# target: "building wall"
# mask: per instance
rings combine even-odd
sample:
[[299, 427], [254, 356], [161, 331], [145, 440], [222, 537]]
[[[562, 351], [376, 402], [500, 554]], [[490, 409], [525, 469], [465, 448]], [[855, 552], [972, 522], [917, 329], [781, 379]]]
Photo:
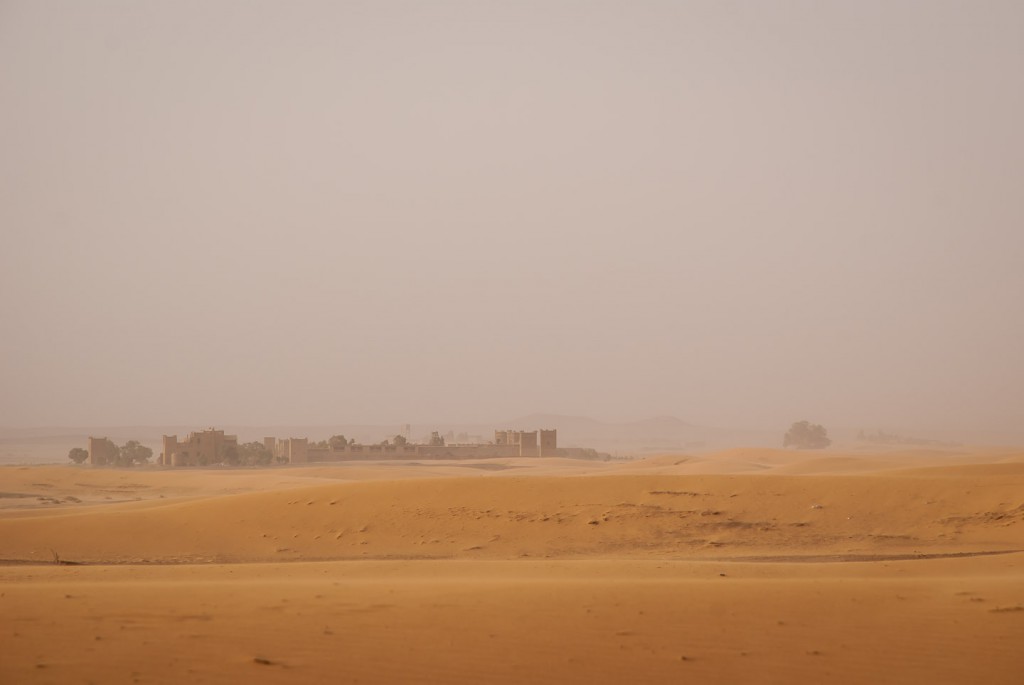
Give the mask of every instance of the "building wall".
[[223, 431], [212, 429], [190, 433], [186, 440], [180, 442], [176, 436], [163, 436], [164, 450], [160, 463], [164, 465], [175, 466], [191, 466], [224, 463], [227, 447], [232, 446], [237, 447], [237, 436], [225, 435]]
[[172, 455], [177, 451], [177, 435], [171, 436], [164, 435], [162, 439], [163, 443], [163, 451], [158, 460], [158, 464], [165, 466], [172, 466]]
[[289, 463], [307, 463], [309, 460], [309, 454], [310, 448], [308, 444], [308, 438], [289, 438], [287, 441], [287, 455]]
[[[523, 456], [539, 456], [539, 447], [516, 444], [488, 444], [442, 445], [438, 446], [417, 444], [401, 446], [363, 445], [350, 445], [342, 449], [335, 449], [324, 447], [308, 447], [305, 460], [297, 461], [290, 459], [290, 463], [302, 463], [401, 459], [460, 459], [483, 458], [511, 458]], [[548, 447], [545, 456], [556, 456], [559, 451], [556, 447]]]
[[[309, 446], [308, 438], [296, 438], [278, 439], [270, 436], [263, 439], [264, 446], [276, 457], [286, 458], [289, 463], [296, 464], [315, 462], [403, 459], [450, 459], [564, 456], [571, 452], [557, 448], [557, 432], [553, 430], [528, 431], [496, 431], [494, 444], [388, 445], [348, 445], [339, 449]], [[227, 446], [237, 445], [237, 437], [225, 435], [223, 431], [211, 430], [190, 433], [186, 440], [180, 442], [176, 436], [163, 436], [164, 450], [158, 463], [167, 466], [191, 466], [224, 463]], [[90, 462], [94, 451], [99, 451], [100, 439], [90, 438]]]
[[89, 465], [103, 465], [111, 462], [117, 457], [110, 445], [105, 437], [90, 437], [88, 439]]
[[557, 445], [557, 430], [547, 430], [541, 429], [539, 432], [539, 445], [538, 456], [552, 456], [556, 455], [558, 450]]
[[500, 431], [495, 430], [495, 445], [501, 445], [516, 446], [519, 448], [516, 456], [540, 456], [540, 451], [538, 443], [538, 431], [529, 432], [508, 430]]
[[503, 445], [493, 444], [471, 445], [454, 445], [438, 446], [416, 445], [416, 457], [427, 459], [455, 459], [478, 458], [508, 458], [521, 456], [521, 445]]

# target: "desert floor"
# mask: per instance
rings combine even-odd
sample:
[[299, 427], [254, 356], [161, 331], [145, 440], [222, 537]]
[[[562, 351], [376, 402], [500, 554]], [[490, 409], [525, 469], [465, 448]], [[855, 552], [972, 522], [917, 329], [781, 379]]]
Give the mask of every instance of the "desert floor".
[[1019, 683], [1024, 673], [1024, 451], [1008, 449], [805, 454], [752, 448], [700, 457], [664, 456], [633, 462], [602, 463], [551, 459], [317, 465], [260, 470], [120, 470], [67, 466], [0, 467], [0, 683], [236, 682], [845, 683]]

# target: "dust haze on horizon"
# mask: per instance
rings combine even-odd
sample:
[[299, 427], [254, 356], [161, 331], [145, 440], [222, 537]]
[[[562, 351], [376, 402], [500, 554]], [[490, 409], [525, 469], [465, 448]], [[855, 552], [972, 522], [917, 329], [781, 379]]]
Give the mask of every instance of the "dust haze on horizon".
[[1017, 2], [159, 2], [3, 1], [0, 11], [0, 426], [490, 422], [542, 411], [620, 421], [669, 414], [697, 424], [777, 428], [797, 419], [850, 426], [1024, 434], [1024, 4]]

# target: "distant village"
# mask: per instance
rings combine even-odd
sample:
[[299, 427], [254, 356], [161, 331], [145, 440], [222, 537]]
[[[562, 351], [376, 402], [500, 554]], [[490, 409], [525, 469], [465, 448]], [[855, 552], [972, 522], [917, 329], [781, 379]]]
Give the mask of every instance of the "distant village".
[[[307, 438], [288, 438], [266, 437], [261, 442], [239, 443], [236, 435], [226, 435], [223, 430], [211, 428], [190, 433], [180, 441], [176, 435], [163, 436], [163, 450], [156, 458], [156, 464], [163, 467], [240, 466], [322, 463], [352, 461], [427, 459], [440, 460], [455, 459], [527, 457], [559, 457], [598, 459], [607, 456], [586, 448], [560, 448], [557, 444], [557, 431], [542, 429], [533, 431], [495, 430], [493, 442], [451, 442], [452, 436], [443, 436], [435, 431], [426, 443], [413, 443], [401, 434], [377, 444], [359, 444], [340, 435], [318, 442], [312, 442]], [[149, 463], [153, 451], [132, 440], [120, 448], [106, 437], [88, 437], [88, 450], [74, 448], [68, 457], [78, 463], [86, 462], [94, 466], [127, 466]]]

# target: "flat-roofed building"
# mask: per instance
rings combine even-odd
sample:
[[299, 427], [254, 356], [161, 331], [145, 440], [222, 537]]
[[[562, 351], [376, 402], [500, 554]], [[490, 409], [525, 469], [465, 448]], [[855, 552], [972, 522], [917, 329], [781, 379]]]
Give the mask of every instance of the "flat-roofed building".
[[238, 444], [237, 436], [225, 435], [223, 430], [210, 429], [190, 433], [185, 440], [179, 441], [176, 436], [163, 436], [163, 442], [164, 450], [159, 459], [159, 463], [166, 466], [202, 466], [226, 462], [229, 450], [237, 450]]

